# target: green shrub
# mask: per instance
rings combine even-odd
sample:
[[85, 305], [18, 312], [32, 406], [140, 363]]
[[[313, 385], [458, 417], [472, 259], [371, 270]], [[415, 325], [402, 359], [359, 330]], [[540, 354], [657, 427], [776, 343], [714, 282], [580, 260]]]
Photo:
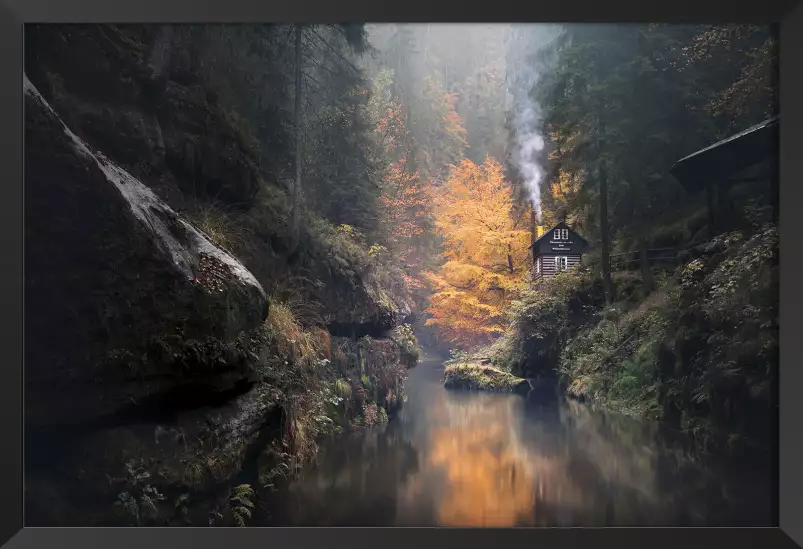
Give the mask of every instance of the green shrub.
[[404, 363], [409, 367], [415, 366], [419, 360], [420, 354], [420, 350], [417, 339], [413, 332], [412, 327], [408, 324], [403, 324], [395, 329], [391, 337], [399, 346], [401, 350]]
[[350, 398], [352, 394], [351, 386], [349, 382], [343, 379], [337, 379], [335, 382], [335, 391], [337, 395], [343, 398]]
[[560, 351], [568, 338], [583, 325], [594, 322], [603, 302], [602, 286], [587, 270], [576, 269], [540, 281], [522, 292], [518, 300], [513, 302], [510, 315], [511, 321], [508, 330], [491, 348], [491, 357], [494, 363], [515, 374], [534, 377], [553, 369], [558, 360]]
[[[698, 256], [687, 260], [671, 278], [658, 279], [659, 287], [653, 294], [630, 309], [623, 303], [617, 303], [595, 316], [598, 320], [569, 338], [560, 356], [558, 370], [570, 394], [581, 395], [605, 405], [628, 413], [672, 420], [681, 428], [706, 441], [735, 425], [756, 437], [765, 436], [770, 421], [771, 385], [777, 360], [777, 228], [767, 224], [748, 237], [740, 233], [723, 234], [695, 252]], [[750, 437], [738, 437], [741, 443], [750, 443]]]

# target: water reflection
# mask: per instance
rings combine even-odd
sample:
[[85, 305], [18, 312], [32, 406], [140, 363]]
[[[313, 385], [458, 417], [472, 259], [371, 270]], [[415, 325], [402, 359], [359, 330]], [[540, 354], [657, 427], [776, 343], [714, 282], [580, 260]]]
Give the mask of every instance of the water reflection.
[[435, 407], [434, 413], [445, 417], [429, 432], [431, 450], [426, 457], [426, 467], [442, 468], [445, 479], [445, 489], [437, 504], [437, 520], [439, 524], [454, 526], [511, 526], [529, 523], [535, 497], [533, 477], [533, 463], [520, 443], [516, 430], [515, 400], [509, 399], [492, 399], [482, 398], [456, 399], [450, 394]]
[[260, 517], [265, 524], [297, 525], [506, 526], [698, 525], [771, 525], [770, 463], [753, 464], [749, 475], [721, 464], [710, 464], [664, 440], [655, 425], [621, 416], [602, 414], [577, 403], [501, 395], [446, 392], [439, 384], [441, 370], [437, 364], [426, 363], [413, 370], [409, 384], [410, 399], [398, 420], [385, 427], [352, 433], [325, 441], [319, 463], [277, 496], [272, 515]]

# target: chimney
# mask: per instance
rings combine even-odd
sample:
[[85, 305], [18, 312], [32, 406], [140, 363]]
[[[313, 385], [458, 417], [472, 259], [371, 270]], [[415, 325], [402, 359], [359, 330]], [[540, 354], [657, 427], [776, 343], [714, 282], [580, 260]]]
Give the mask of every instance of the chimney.
[[561, 209], [558, 214], [558, 223], [565, 223], [567, 214], [565, 209]]

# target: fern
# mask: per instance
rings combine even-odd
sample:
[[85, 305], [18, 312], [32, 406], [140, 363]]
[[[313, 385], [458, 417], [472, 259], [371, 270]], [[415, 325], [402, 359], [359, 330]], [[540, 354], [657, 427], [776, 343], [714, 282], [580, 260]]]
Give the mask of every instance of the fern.
[[156, 519], [159, 515], [158, 503], [166, 498], [154, 487], [148, 484], [143, 485], [142, 482], [150, 478], [150, 474], [145, 469], [141, 462], [132, 461], [125, 463], [126, 476], [121, 479], [109, 479], [121, 483], [128, 489], [118, 494], [115, 506], [122, 508], [124, 514], [133, 520], [135, 526], [142, 526], [146, 519]]
[[118, 493], [118, 499], [115, 503], [115, 505], [121, 507], [124, 511], [124, 513], [134, 519], [136, 525], [141, 526], [141, 519], [139, 507], [135, 498], [127, 492]]
[[239, 527], [245, 527], [247, 519], [251, 518], [254, 505], [253, 500], [255, 497], [255, 493], [249, 484], [242, 484], [235, 487], [232, 491], [229, 502], [232, 512], [233, 518]]
[[341, 379], [337, 379], [334, 385], [336, 394], [343, 398], [350, 398], [352, 393], [351, 386], [347, 380]]

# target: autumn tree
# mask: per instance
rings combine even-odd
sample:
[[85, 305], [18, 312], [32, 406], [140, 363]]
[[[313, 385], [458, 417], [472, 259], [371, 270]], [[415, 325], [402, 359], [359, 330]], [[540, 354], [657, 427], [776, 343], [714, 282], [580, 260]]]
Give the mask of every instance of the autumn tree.
[[408, 283], [415, 287], [421, 287], [420, 275], [423, 261], [420, 246], [432, 224], [429, 215], [430, 201], [428, 187], [422, 179], [411, 156], [411, 136], [408, 127], [406, 110], [392, 94], [393, 71], [385, 69], [379, 72], [374, 79], [368, 108], [375, 125], [374, 134], [376, 163], [380, 172], [381, 202], [386, 234], [396, 256], [407, 269], [409, 277]]
[[466, 159], [452, 167], [444, 184], [438, 191], [434, 201], [436, 224], [444, 239], [444, 263], [438, 273], [428, 273], [435, 289], [428, 312], [431, 317], [426, 324], [436, 326], [447, 339], [458, 345], [466, 346], [490, 341], [496, 335], [504, 331], [504, 315], [511, 300], [516, 294], [528, 271], [527, 260], [530, 234], [526, 227], [517, 227], [512, 217], [513, 202], [510, 185], [504, 178], [501, 163], [489, 157], [481, 166]]
[[458, 163], [464, 156], [468, 145], [466, 132], [463, 119], [456, 109], [457, 95], [446, 90], [438, 78], [427, 76], [423, 84], [423, 97], [426, 107], [414, 119], [414, 131], [421, 153], [421, 163], [426, 175], [430, 178], [437, 178], [444, 174], [450, 165]]

